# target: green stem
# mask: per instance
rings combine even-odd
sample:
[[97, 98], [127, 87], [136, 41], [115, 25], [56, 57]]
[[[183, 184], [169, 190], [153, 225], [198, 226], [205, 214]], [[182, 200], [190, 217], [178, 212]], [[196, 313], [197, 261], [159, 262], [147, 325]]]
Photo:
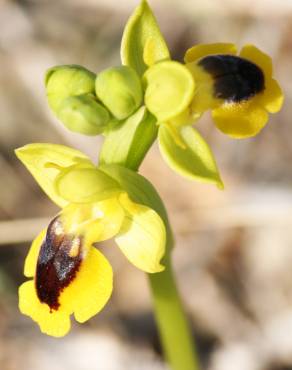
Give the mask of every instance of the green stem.
[[[173, 245], [172, 231], [171, 231], [167, 217], [166, 210], [161, 216], [164, 220], [167, 231], [167, 236], [168, 240], [166, 248], [166, 255], [163, 261], [166, 268], [164, 272], [153, 274], [148, 274], [152, 293], [156, 319], [160, 335], [164, 353], [172, 370], [198, 370], [199, 367], [195, 349], [195, 344], [192, 337], [190, 328], [177, 290], [175, 281], [172, 270], [170, 255]], [[116, 163], [136, 171], [139, 167], [150, 147], [156, 138], [157, 134], [156, 122], [154, 121], [152, 116], [147, 113], [139, 125], [139, 129], [132, 136], [132, 140], [128, 140], [125, 151], [120, 150], [121, 142], [126, 143], [122, 136], [128, 134], [128, 126], [121, 127], [119, 132], [110, 133], [105, 141], [102, 151], [101, 162], [107, 164]], [[126, 129], [126, 134], [122, 131]], [[141, 138], [145, 141], [141, 143]]]
[[[170, 254], [164, 259], [165, 269], [162, 273], [148, 274], [151, 288], [156, 319], [165, 356], [172, 370], [198, 370], [199, 366], [195, 348], [195, 344], [192, 336], [189, 324], [184, 311], [182, 305], [176, 285], [171, 263]], [[172, 250], [172, 245], [168, 245], [168, 250]], [[172, 237], [169, 243], [173, 244]]]

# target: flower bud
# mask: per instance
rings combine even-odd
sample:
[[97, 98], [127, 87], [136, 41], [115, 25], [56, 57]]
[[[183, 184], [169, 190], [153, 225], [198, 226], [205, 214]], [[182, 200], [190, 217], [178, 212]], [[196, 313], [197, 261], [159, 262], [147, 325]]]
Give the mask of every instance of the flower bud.
[[48, 101], [50, 108], [58, 115], [59, 108], [63, 101], [65, 99], [71, 96], [93, 93], [94, 95], [95, 74], [84, 68], [80, 66], [76, 65], [65, 65], [63, 66], [57, 66], [52, 68], [48, 70], [45, 78], [45, 82]]
[[120, 120], [124, 119], [131, 115], [142, 103], [142, 86], [138, 75], [135, 70], [127, 66], [120, 66], [107, 69], [100, 73], [97, 77], [95, 87], [97, 96], [115, 117]]
[[107, 125], [109, 121], [110, 116], [107, 110], [100, 104], [96, 101], [95, 97], [91, 94], [83, 94], [85, 95], [74, 96], [70, 96], [63, 100], [59, 106], [57, 116], [64, 124], [69, 130], [87, 135], [97, 135], [103, 132]]

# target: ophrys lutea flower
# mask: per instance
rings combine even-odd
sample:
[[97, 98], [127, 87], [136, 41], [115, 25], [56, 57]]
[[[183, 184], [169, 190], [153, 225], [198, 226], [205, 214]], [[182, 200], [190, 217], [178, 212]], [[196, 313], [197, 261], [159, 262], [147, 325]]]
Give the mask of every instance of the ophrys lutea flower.
[[95, 243], [114, 237], [117, 245], [132, 264], [144, 271], [150, 273], [161, 272], [164, 267], [160, 263], [165, 251], [165, 226], [157, 212], [148, 206], [152, 203], [159, 204], [157, 193], [143, 177], [127, 169], [114, 165], [106, 165], [98, 168], [81, 152], [61, 145], [45, 144], [31, 144], [21, 148], [16, 151], [18, 157], [25, 165], [46, 193], [62, 210], [38, 236], [33, 242], [25, 262], [24, 275], [33, 279], [22, 284], [19, 290], [19, 306], [22, 313], [29, 316], [38, 323], [42, 332], [57, 337], [65, 335], [70, 329], [70, 315], [74, 314], [76, 321], [84, 322], [100, 311], [108, 300], [112, 292], [113, 280], [112, 268], [104, 255], [95, 248]]
[[245, 45], [237, 56], [237, 46], [227, 43], [219, 43], [215, 44], [199, 44], [189, 49], [185, 56], [185, 65], [172, 61], [162, 61], [150, 67], [144, 74], [144, 79], [146, 87], [145, 96], [145, 102], [147, 107], [156, 117], [159, 122], [167, 126], [172, 132], [174, 140], [183, 147], [183, 141], [179, 141], [178, 128], [195, 123], [205, 111], [211, 110], [216, 126], [223, 132], [235, 138], [243, 138], [256, 135], [265, 125], [268, 120], [268, 113], [276, 113], [281, 109], [283, 102], [283, 96], [280, 86], [274, 78], [271, 58], [253, 45]]
[[216, 44], [203, 44], [194, 46], [187, 51], [185, 57], [185, 64], [169, 60], [163, 60], [149, 66], [143, 76], [143, 80], [145, 91], [145, 104], [148, 110], [156, 117], [159, 128], [158, 133], [159, 147], [164, 158], [172, 169], [184, 176], [192, 179], [215, 183], [222, 189], [223, 185], [213, 155], [208, 145], [193, 126], [205, 112], [210, 111], [217, 127], [224, 133], [234, 138], [244, 138], [256, 135], [266, 124], [269, 117], [268, 113], [275, 113], [279, 111], [283, 103], [283, 96], [280, 86], [274, 78], [271, 58], [252, 45], [244, 46], [238, 56], [235, 44], [223, 43]]
[[268, 113], [275, 113], [279, 111], [283, 103], [283, 95], [280, 86], [274, 78], [271, 58], [253, 45], [245, 45], [237, 56], [237, 47], [233, 44], [216, 43], [196, 45], [187, 51], [185, 57], [186, 66], [193, 75], [196, 85], [191, 108], [193, 114], [199, 114], [209, 109], [211, 110], [213, 119], [217, 127], [223, 132], [235, 138], [243, 138], [256, 135], [266, 124], [268, 120]]

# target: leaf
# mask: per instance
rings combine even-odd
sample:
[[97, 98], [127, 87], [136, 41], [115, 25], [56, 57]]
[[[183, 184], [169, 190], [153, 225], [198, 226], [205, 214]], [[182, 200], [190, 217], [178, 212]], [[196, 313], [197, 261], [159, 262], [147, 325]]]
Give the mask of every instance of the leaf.
[[121, 48], [121, 56], [122, 64], [130, 66], [135, 69], [138, 74], [142, 76], [148, 66], [162, 60], [169, 59], [170, 57], [167, 45], [162, 35], [156, 20], [146, 0], [142, 0], [140, 4], [129, 19], [125, 27], [122, 39]]
[[148, 112], [145, 107], [141, 107], [137, 112], [122, 123], [114, 127], [106, 136], [101, 150], [99, 160], [101, 164], [119, 164], [124, 166], [133, 170], [137, 170], [145, 155], [155, 139], [157, 135], [157, 127], [155, 118]]
[[55, 187], [55, 181], [61, 170], [66, 167], [79, 164], [90, 167], [94, 167], [90, 160], [86, 155], [79, 151], [66, 146], [54, 144], [42, 143], [36, 143], [32, 144], [29, 144], [15, 150], [16, 155], [26, 167], [47, 195], [60, 207], [64, 207], [68, 202], [57, 193]]
[[167, 127], [162, 124], [159, 129], [158, 137], [160, 150], [167, 164], [177, 173], [187, 178], [216, 184], [219, 188], [223, 188], [223, 184], [219, 174], [215, 160], [210, 148], [198, 131], [190, 126], [185, 126], [181, 128], [180, 133], [181, 140], [184, 144], [184, 147], [175, 142], [171, 133]]

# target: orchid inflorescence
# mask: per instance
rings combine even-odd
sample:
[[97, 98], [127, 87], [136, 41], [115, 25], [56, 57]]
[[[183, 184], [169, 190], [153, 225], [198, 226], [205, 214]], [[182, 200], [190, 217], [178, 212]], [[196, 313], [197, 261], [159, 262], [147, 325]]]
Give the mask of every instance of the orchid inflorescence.
[[29, 144], [16, 150], [17, 155], [45, 192], [61, 209], [46, 228], [36, 237], [26, 258], [24, 272], [25, 276], [32, 279], [22, 284], [19, 290], [20, 311], [38, 323], [42, 332], [56, 337], [65, 335], [70, 330], [70, 315], [74, 314], [76, 321], [84, 322], [101, 310], [110, 297], [113, 285], [113, 275], [110, 263], [98, 249], [99, 242], [113, 238], [120, 249], [132, 264], [148, 273], [158, 273], [164, 270], [163, 257], [169, 253], [166, 242], [170, 232], [166, 213], [162, 202], [153, 186], [137, 170], [148, 150], [157, 138], [162, 156], [171, 169], [189, 179], [213, 183], [222, 188], [223, 184], [212, 152], [205, 140], [193, 126], [205, 112], [211, 111], [216, 127], [224, 133], [234, 138], [246, 138], [256, 135], [268, 122], [268, 114], [279, 111], [283, 103], [283, 93], [273, 76], [271, 58], [252, 45], [245, 45], [238, 54], [235, 45], [228, 43], [204, 44], [195, 45], [186, 52], [184, 63], [171, 60], [170, 54], [154, 17], [146, 1], [142, 1], [127, 23], [122, 40], [121, 51], [122, 65], [109, 68], [96, 74], [79, 65], [66, 65], [53, 67], [46, 73], [45, 84], [49, 106], [58, 119], [70, 130], [86, 135], [104, 135], [98, 167], [85, 154], [66, 146], [43, 143]]

